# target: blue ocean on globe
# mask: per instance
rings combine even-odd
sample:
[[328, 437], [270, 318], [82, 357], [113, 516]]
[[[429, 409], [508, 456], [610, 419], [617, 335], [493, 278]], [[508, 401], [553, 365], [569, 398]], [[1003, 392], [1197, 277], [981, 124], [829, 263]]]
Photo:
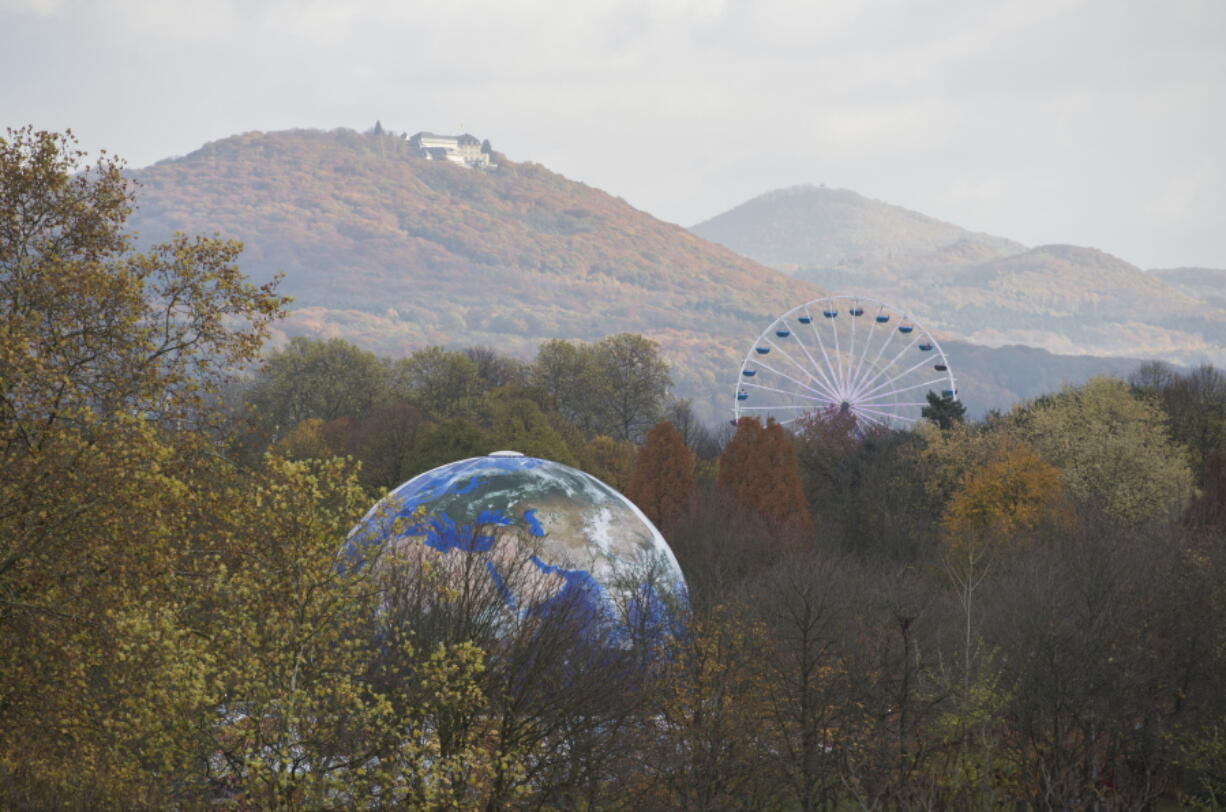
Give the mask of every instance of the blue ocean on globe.
[[509, 452], [451, 462], [419, 475], [398, 487], [371, 509], [350, 535], [341, 558], [345, 567], [358, 567], [375, 552], [394, 550], [441, 556], [480, 555], [507, 611], [522, 616], [545, 615], [561, 606], [585, 618], [583, 626], [611, 643], [624, 644], [643, 635], [655, 636], [673, 627], [679, 609], [687, 604], [683, 574], [665, 539], [636, 506], [616, 490], [591, 475], [557, 462]]

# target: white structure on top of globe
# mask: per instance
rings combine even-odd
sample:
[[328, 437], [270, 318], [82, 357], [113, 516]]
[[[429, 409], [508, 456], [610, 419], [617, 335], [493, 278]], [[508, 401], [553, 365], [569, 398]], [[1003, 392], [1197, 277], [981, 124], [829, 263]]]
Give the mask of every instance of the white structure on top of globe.
[[505, 610], [522, 617], [546, 613], [553, 607], [578, 608], [600, 628], [603, 638], [621, 641], [671, 627], [675, 610], [687, 604], [686, 590], [681, 569], [663, 536], [632, 502], [599, 479], [563, 464], [506, 450], [458, 461], [422, 473], [397, 488], [371, 510], [351, 533], [342, 554], [346, 566], [359, 567], [374, 552], [454, 567], [464, 556], [477, 555], [496, 587]]
[[497, 166], [492, 162], [491, 149], [488, 141], [482, 142], [475, 137], [467, 133], [456, 136], [440, 135], [423, 131], [415, 134], [408, 139], [410, 146], [416, 148], [422, 156], [432, 160], [444, 160], [466, 166], [484, 168], [493, 168]]

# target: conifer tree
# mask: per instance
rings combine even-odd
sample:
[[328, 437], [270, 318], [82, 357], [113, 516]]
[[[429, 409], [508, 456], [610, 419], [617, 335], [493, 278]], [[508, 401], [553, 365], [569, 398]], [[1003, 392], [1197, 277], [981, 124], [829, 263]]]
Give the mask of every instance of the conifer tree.
[[780, 425], [770, 418], [765, 429], [756, 418], [741, 418], [737, 424], [737, 430], [721, 457], [716, 482], [717, 497], [729, 508], [762, 522], [777, 546], [798, 546], [813, 534], [814, 528], [804, 495], [797, 459], [791, 440]]
[[693, 471], [693, 459], [679, 431], [670, 421], [662, 421], [648, 432], [644, 446], [638, 453], [629, 485], [626, 494], [667, 537], [694, 509], [697, 502], [697, 489]]
[[765, 503], [768, 507], [767, 515], [771, 516], [781, 529], [790, 529], [811, 537], [814, 531], [814, 527], [805, 496], [794, 444], [781, 425], [769, 418], [765, 433], [765, 439], [770, 469], [769, 478], [772, 486], [766, 493]]

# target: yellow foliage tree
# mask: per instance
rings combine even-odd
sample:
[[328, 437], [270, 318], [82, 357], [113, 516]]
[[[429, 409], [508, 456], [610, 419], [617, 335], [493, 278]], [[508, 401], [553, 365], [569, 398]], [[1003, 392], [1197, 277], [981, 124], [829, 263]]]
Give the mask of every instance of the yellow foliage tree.
[[[974, 702], [974, 687], [979, 676], [974, 667], [976, 644], [974, 632], [974, 610], [976, 593], [1001, 554], [1021, 532], [1033, 529], [1058, 506], [1062, 492], [1060, 471], [1042, 459], [1034, 449], [1002, 433], [992, 442], [981, 440], [987, 459], [964, 472], [961, 486], [948, 500], [943, 518], [945, 534], [942, 553], [945, 568], [958, 591], [964, 621], [963, 680], [964, 702]], [[970, 716], [965, 716], [963, 755], [969, 758], [972, 753], [973, 734], [969, 725], [981, 723]]]
[[952, 538], [971, 533], [989, 532], [999, 537], [1007, 537], [1019, 530], [1033, 529], [1044, 515], [1058, 503], [1062, 492], [1060, 471], [1042, 459], [1032, 447], [1005, 437], [996, 447], [990, 460], [966, 472], [961, 488], [954, 493], [947, 504], [943, 522]]

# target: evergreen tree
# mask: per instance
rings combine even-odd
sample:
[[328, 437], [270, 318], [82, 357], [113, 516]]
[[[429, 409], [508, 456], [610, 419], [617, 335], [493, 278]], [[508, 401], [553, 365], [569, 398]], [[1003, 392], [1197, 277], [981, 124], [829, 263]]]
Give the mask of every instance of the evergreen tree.
[[951, 395], [938, 395], [931, 390], [925, 395], [929, 405], [922, 408], [922, 417], [929, 420], [943, 430], [948, 430], [956, 424], [964, 423], [965, 406]]
[[626, 494], [665, 535], [669, 536], [678, 525], [693, 513], [697, 500], [697, 489], [693, 471], [693, 459], [679, 431], [671, 422], [662, 421], [648, 432], [645, 444], [638, 454]]

